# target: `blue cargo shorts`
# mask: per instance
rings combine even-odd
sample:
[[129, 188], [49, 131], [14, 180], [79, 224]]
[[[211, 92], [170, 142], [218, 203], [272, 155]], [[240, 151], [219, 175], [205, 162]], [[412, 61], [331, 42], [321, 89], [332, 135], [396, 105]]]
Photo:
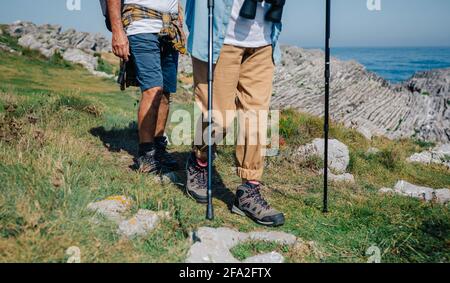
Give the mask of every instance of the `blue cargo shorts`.
[[178, 51], [174, 49], [170, 43], [160, 38], [158, 34], [147, 33], [128, 36], [131, 56], [135, 63], [137, 80], [142, 92], [152, 88], [159, 87], [163, 88], [164, 92], [169, 93], [175, 93], [177, 89]]

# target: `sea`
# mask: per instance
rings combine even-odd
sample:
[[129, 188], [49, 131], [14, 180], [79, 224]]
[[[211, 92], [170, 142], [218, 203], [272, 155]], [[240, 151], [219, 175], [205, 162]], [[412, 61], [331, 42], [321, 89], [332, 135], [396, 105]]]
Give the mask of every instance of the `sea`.
[[367, 68], [367, 70], [372, 71], [392, 83], [400, 83], [407, 80], [417, 72], [441, 68], [450, 68], [450, 47], [400, 47], [378, 48], [344, 47], [340, 47], [331, 49], [332, 55], [342, 60], [356, 60]]

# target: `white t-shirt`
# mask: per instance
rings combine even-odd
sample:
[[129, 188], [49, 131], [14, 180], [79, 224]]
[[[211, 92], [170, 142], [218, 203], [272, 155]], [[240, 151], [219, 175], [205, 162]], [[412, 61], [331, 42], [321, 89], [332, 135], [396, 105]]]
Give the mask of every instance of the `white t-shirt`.
[[[124, 4], [137, 4], [160, 12], [167, 13], [178, 13], [178, 4], [179, 0], [125, 0]], [[162, 21], [153, 19], [145, 19], [134, 22], [126, 29], [127, 35], [132, 35], [146, 33], [159, 33], [162, 27]]]
[[224, 43], [230, 45], [249, 48], [256, 48], [272, 44], [271, 36], [273, 23], [265, 20], [265, 16], [270, 6], [264, 2], [258, 2], [255, 20], [247, 19], [239, 16], [240, 10], [245, 0], [234, 0], [226, 37]]

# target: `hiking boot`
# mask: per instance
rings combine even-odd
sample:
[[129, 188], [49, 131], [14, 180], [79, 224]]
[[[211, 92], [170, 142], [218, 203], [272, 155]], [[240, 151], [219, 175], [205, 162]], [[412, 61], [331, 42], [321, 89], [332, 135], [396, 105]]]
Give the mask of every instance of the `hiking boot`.
[[161, 166], [165, 167], [169, 170], [170, 170], [174, 171], [179, 169], [178, 164], [177, 162], [167, 150], [167, 147], [168, 143], [167, 139], [164, 135], [163, 137], [156, 137], [154, 142], [156, 150], [156, 159], [160, 162]]
[[192, 154], [188, 159], [186, 166], [187, 177], [186, 186], [186, 193], [199, 203], [206, 204], [208, 200], [207, 195], [207, 178], [208, 174], [207, 167], [203, 167], [199, 165], [194, 154]]
[[260, 192], [261, 185], [257, 185], [253, 184], [247, 182], [247, 183], [242, 185], [238, 187], [236, 194], [236, 198], [232, 208], [232, 212], [238, 214], [242, 216], [246, 216], [250, 218], [257, 223], [262, 225], [274, 227], [283, 225], [285, 221], [284, 214], [272, 208], [271, 207], [262, 196]]
[[140, 155], [137, 160], [138, 171], [141, 173], [153, 173], [157, 174], [161, 173], [162, 168], [160, 162], [155, 158], [156, 154], [156, 149], [149, 151]]

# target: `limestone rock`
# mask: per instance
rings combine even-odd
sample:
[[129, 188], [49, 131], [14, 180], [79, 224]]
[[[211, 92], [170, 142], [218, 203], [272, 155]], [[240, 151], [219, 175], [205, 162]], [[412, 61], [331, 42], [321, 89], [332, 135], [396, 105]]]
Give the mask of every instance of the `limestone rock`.
[[368, 140], [372, 140], [373, 135], [372, 131], [368, 128], [363, 126], [359, 126], [359, 127], [355, 129]]
[[272, 252], [270, 253], [258, 255], [248, 258], [243, 261], [243, 263], [261, 264], [276, 263], [284, 263], [285, 260], [283, 256], [280, 254], [276, 252]]
[[328, 175], [330, 180], [334, 182], [340, 182], [355, 183], [355, 179], [353, 175], [349, 173], [342, 174], [340, 175], [336, 175], [330, 172]]
[[119, 234], [128, 238], [132, 238], [138, 236], [143, 236], [155, 229], [158, 224], [162, 218], [167, 218], [169, 217], [167, 213], [159, 212], [159, 213], [147, 210], [141, 209], [131, 219], [122, 221], [119, 225], [118, 234]]
[[415, 198], [418, 198], [426, 201], [430, 201], [433, 200], [434, 196], [434, 191], [432, 188], [417, 186], [409, 183], [405, 181], [399, 181], [395, 186], [394, 188], [396, 193], [407, 196]]
[[379, 189], [379, 193], [384, 194], [396, 194], [409, 197], [418, 198], [425, 201], [436, 201], [436, 202], [444, 205], [450, 202], [450, 189], [438, 189], [436, 190], [432, 188], [417, 186], [409, 183], [405, 181], [399, 181], [396, 185], [394, 189], [386, 188]]
[[83, 51], [79, 49], [72, 48], [67, 50], [62, 54], [63, 59], [70, 62], [81, 65], [90, 71], [94, 71], [97, 68], [98, 64], [98, 58]]
[[416, 153], [407, 159], [407, 161], [411, 163], [432, 164], [432, 163], [437, 164], [441, 164], [446, 166], [450, 168], [450, 144], [444, 144], [428, 151], [425, 151], [420, 153]]
[[97, 58], [93, 57], [94, 53], [111, 52], [111, 46], [108, 40], [99, 34], [93, 34], [85, 32], [80, 32], [70, 29], [63, 31], [61, 26], [57, 25], [38, 25], [28, 22], [18, 21], [8, 26], [7, 31], [10, 35], [19, 38], [18, 42], [21, 46], [32, 50], [36, 50], [49, 59], [57, 52], [65, 54], [65, 59], [71, 62], [83, 65], [94, 75], [107, 78], [111, 78], [114, 76], [96, 71], [97, 65]]
[[[229, 250], [241, 243], [248, 241], [262, 241], [275, 242], [281, 244], [293, 246], [297, 243], [297, 239], [295, 236], [281, 232], [258, 232], [244, 233], [227, 228], [212, 228], [202, 227], [192, 234], [193, 238], [193, 243], [188, 253], [186, 261], [188, 263], [240, 263], [231, 253]], [[255, 256], [244, 260], [243, 262], [250, 263], [279, 263], [284, 262], [284, 257], [276, 252]]]
[[101, 201], [93, 203], [90, 203], [87, 207], [88, 210], [95, 212], [99, 214], [112, 221], [118, 222], [122, 220], [122, 214], [126, 212], [130, 209], [132, 203], [131, 200], [124, 196], [113, 196]]
[[0, 44], [0, 51], [4, 51], [10, 53], [16, 53], [18, 52], [5, 44], [1, 43]]
[[[445, 143], [450, 141], [450, 109], [447, 102], [450, 98], [450, 69], [436, 70], [428, 72], [418, 73], [402, 85], [394, 85], [375, 74], [370, 72], [362, 65], [355, 61], [342, 61], [332, 57], [331, 78], [332, 76], [330, 106], [332, 119], [358, 130], [368, 138], [372, 135], [382, 135], [392, 139], [415, 136], [420, 139]], [[323, 116], [324, 112], [323, 89], [324, 55], [322, 50], [305, 49], [289, 46], [282, 46], [282, 65], [277, 67], [274, 82], [274, 91], [275, 95], [272, 100], [272, 108], [277, 109], [292, 108], [318, 116]]]
[[448, 189], [437, 189], [439, 190], [435, 190], [435, 196], [437, 200], [437, 202], [442, 204], [446, 204], [450, 203], [450, 190]]
[[269, 232], [252, 232], [249, 234], [250, 240], [257, 241], [265, 241], [274, 242], [278, 244], [289, 245], [293, 245], [296, 243], [297, 239], [294, 235], [282, 232], [271, 231]]
[[[350, 161], [349, 150], [347, 146], [339, 141], [334, 139], [329, 140], [329, 160], [328, 164], [330, 168], [333, 171], [339, 174], [345, 173]], [[317, 155], [323, 158], [324, 154], [324, 139], [315, 139], [312, 143], [300, 147], [294, 155], [301, 158], [304, 158], [308, 156]]]

